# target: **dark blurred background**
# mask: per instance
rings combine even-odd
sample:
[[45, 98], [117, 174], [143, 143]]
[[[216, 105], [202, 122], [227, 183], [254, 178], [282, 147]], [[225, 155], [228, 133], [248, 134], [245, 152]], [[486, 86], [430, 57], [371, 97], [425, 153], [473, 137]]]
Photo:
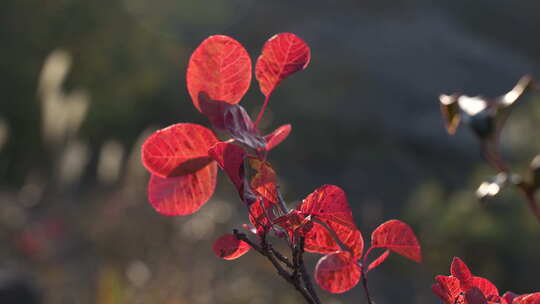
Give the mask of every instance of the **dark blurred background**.
[[[255, 61], [265, 40], [277, 32], [294, 32], [313, 48], [310, 68], [284, 81], [274, 94], [262, 128], [267, 131], [287, 122], [293, 125], [292, 135], [269, 156], [280, 176], [286, 199], [293, 205], [321, 184], [332, 183], [344, 187], [366, 241], [375, 226], [393, 217], [409, 222], [420, 238], [426, 262], [417, 265], [396, 255], [370, 275], [371, 292], [378, 303], [438, 303], [430, 288], [436, 274], [448, 274], [452, 256], [461, 256], [477, 275], [488, 277], [503, 291], [530, 292], [540, 289], [537, 275], [540, 269], [540, 227], [517, 192], [509, 190], [483, 208], [473, 195], [478, 184], [496, 173], [483, 163], [475, 138], [463, 127], [454, 138], [446, 135], [439, 112], [438, 94], [458, 91], [471, 95], [497, 96], [509, 90], [523, 74], [540, 75], [540, 3], [536, 0], [507, 1], [503, 0], [449, 1], [409, 0], [322, 1], [189, 0], [3, 0], [0, 10], [0, 244], [0, 286], [3, 303], [87, 304], [140, 303], [178, 304], [185, 303], [299, 303], [303, 301], [274, 272], [268, 262], [253, 252], [231, 263], [216, 258], [210, 249], [214, 238], [246, 222], [246, 211], [239, 203], [230, 184], [221, 175], [216, 195], [198, 214], [175, 218], [158, 215], [146, 201], [147, 174], [139, 163], [140, 142], [152, 131], [176, 122], [207, 123], [191, 104], [185, 85], [185, 71], [190, 54], [205, 37], [214, 34], [228, 34], [245, 45]], [[503, 154], [518, 168], [523, 168], [540, 149], [540, 94], [532, 94], [518, 105], [503, 134]], [[363, 291], [358, 287], [341, 296], [321, 292], [325, 303], [365, 303]], [[263, 98], [255, 82], [241, 104], [254, 114], [260, 108]], [[318, 257], [314, 255], [308, 259], [312, 267]], [[16, 294], [16, 301], [5, 300]]]

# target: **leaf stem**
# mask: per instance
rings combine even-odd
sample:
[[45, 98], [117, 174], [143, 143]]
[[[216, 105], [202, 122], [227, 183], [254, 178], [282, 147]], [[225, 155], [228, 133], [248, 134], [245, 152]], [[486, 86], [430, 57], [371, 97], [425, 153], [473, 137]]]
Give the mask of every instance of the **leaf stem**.
[[270, 94], [268, 94], [265, 98], [263, 105], [260, 112], [259, 113], [255, 122], [255, 126], [258, 127], [259, 123], [263, 116], [267, 107], [269, 100]]

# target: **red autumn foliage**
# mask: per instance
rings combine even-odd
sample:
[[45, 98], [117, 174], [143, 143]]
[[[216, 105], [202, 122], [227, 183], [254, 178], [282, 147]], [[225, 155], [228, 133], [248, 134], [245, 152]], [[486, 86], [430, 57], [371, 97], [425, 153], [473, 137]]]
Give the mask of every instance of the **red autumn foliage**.
[[525, 294], [519, 296], [511, 292], [507, 292], [501, 297], [497, 288], [492, 282], [485, 278], [473, 275], [466, 264], [460, 259], [456, 257], [452, 260], [451, 269], [451, 276], [438, 276], [434, 279], [438, 282], [432, 286], [432, 291], [446, 304], [462, 303], [475, 304], [493, 304], [497, 303], [506, 304], [521, 304], [525, 303], [530, 304], [540, 304], [540, 293]]
[[[372, 270], [384, 262], [392, 251], [417, 262], [421, 261], [420, 246], [411, 228], [401, 221], [391, 220], [376, 228], [372, 235], [371, 247], [364, 253], [364, 240], [354, 221], [352, 212], [344, 191], [335, 185], [323, 185], [307, 196], [295, 209], [288, 209], [279, 191], [276, 172], [267, 160], [267, 153], [285, 140], [291, 132], [291, 125], [283, 125], [264, 137], [257, 124], [264, 113], [270, 96], [281, 81], [296, 72], [306, 68], [310, 60], [310, 50], [307, 44], [294, 34], [284, 33], [272, 37], [264, 46], [255, 68], [261, 91], [266, 99], [255, 123], [239, 103], [249, 87], [251, 79], [251, 60], [242, 45], [232, 38], [220, 35], [212, 36], [201, 43], [189, 60], [187, 75], [187, 87], [194, 106], [208, 118], [213, 127], [226, 132], [231, 138], [221, 141], [206, 127], [188, 123], [180, 123], [155, 132], [145, 142], [142, 149], [143, 165], [152, 173], [148, 189], [149, 201], [158, 212], [168, 215], [185, 215], [195, 212], [205, 204], [214, 192], [218, 165], [238, 191], [241, 200], [247, 209], [251, 226], [243, 225], [258, 238], [256, 243], [238, 232], [225, 235], [215, 241], [213, 249], [217, 256], [228, 260], [237, 258], [253, 248], [271, 261], [282, 277], [295, 286], [309, 303], [320, 303], [305, 269], [302, 257], [305, 251], [323, 254], [315, 269], [315, 281], [324, 289], [333, 293], [342, 293], [352, 288]], [[292, 250], [291, 260], [276, 252], [267, 241], [271, 234], [286, 241]], [[387, 249], [368, 265], [367, 260], [370, 251], [380, 248]], [[291, 274], [280, 267], [293, 268]]]
[[216, 255], [217, 256], [226, 260], [233, 260], [238, 258], [243, 255], [249, 251], [251, 247], [245, 242], [239, 239], [235, 236], [231, 234], [226, 234], [219, 238], [215, 241], [213, 246], [213, 250]]
[[230, 37], [222, 35], [214, 35], [203, 41], [193, 53], [189, 61], [187, 72], [187, 87], [195, 107], [201, 112], [201, 97], [214, 101], [220, 101], [231, 104], [238, 104], [250, 86], [252, 74], [252, 64], [249, 55], [243, 46], [237, 41]]

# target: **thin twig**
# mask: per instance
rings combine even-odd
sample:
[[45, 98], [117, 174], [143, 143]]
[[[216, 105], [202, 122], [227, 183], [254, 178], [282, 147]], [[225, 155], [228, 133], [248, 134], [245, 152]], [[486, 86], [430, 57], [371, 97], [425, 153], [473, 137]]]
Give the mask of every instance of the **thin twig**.
[[310, 294], [304, 289], [298, 281], [294, 279], [293, 275], [284, 269], [273, 253], [275, 250], [271, 249], [269, 245], [266, 240], [266, 234], [261, 235], [261, 241], [260, 245], [258, 245], [252, 241], [244, 234], [239, 232], [238, 230], [234, 229], [233, 232], [238, 239], [243, 241], [249, 244], [254, 249], [262, 255], [266, 257], [272, 264], [280, 276], [286, 280], [289, 284], [293, 285], [298, 292], [303, 296], [307, 303], [312, 304], [320, 304], [314, 301]]
[[370, 295], [368, 287], [368, 283], [365, 270], [365, 266], [364, 263], [361, 267], [362, 281], [363, 288], [365, 292], [368, 303], [369, 304], [373, 304], [373, 302]]
[[304, 261], [303, 256], [304, 252], [304, 244], [305, 238], [300, 236], [299, 241], [299, 245], [298, 243], [300, 253], [299, 256], [298, 261], [299, 271], [301, 275], [304, 285], [309, 293], [312, 297], [315, 302], [315, 303], [319, 304], [321, 303], [316, 291], [313, 286], [311, 279], [311, 278], [307, 272]]

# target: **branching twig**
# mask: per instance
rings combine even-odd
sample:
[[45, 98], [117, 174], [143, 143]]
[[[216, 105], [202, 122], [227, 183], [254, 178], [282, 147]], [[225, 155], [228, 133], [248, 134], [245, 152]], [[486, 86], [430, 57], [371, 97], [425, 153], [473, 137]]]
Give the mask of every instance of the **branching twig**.
[[[315, 301], [312, 297], [310, 293], [303, 287], [300, 281], [295, 278], [295, 276], [283, 268], [284, 267], [280, 264], [281, 258], [277, 258], [276, 251], [267, 243], [266, 238], [266, 234], [263, 234], [260, 239], [260, 245], [252, 241], [244, 234], [239, 232], [238, 230], [234, 229], [233, 232], [238, 239], [243, 241], [250, 245], [251, 247], [262, 255], [266, 257], [272, 264], [280, 276], [286, 280], [290, 284], [294, 286], [296, 290], [300, 293], [309, 304], [320, 304], [320, 302]], [[279, 254], [282, 258], [286, 258], [283, 255]], [[287, 265], [288, 267], [287, 263], [283, 262]]]

